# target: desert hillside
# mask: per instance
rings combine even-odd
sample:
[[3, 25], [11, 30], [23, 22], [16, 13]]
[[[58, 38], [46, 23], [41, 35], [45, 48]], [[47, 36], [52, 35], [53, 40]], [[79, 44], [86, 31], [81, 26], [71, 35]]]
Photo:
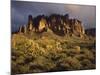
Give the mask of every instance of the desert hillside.
[[61, 71], [78, 70], [91, 69], [95, 69], [96, 65], [95, 60], [95, 38], [93, 37], [88, 37], [87, 39], [83, 39], [79, 37], [75, 36], [61, 36], [54, 34], [51, 30], [47, 30], [47, 32], [41, 33], [29, 32], [26, 34], [22, 33], [18, 34], [13, 34], [12, 37], [11, 42], [12, 40], [12, 49], [11, 54], [12, 54], [11, 58], [12, 62], [12, 73], [27, 73], [44, 72]]

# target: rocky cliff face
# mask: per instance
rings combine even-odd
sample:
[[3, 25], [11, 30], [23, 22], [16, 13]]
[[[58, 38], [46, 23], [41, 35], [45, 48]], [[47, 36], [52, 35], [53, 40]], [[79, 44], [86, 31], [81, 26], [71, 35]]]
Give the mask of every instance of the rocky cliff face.
[[[26, 33], [28, 31], [42, 32], [46, 30], [48, 30], [48, 28], [52, 30], [55, 34], [60, 35], [75, 35], [81, 37], [85, 34], [84, 27], [83, 29], [82, 22], [77, 19], [69, 19], [69, 15], [67, 14], [65, 15], [53, 14], [49, 16], [48, 17], [43, 15], [40, 15], [34, 18], [30, 15], [29, 15], [28, 19], [28, 23], [25, 29], [25, 27], [20, 27], [19, 32], [25, 32]], [[26, 29], [28, 30], [25, 30]]]
[[82, 22], [76, 19], [70, 19], [69, 23], [70, 22], [69, 26], [70, 24], [71, 32], [72, 34], [82, 37], [82, 35], [86, 34], [85, 33], [84, 29], [82, 25]]

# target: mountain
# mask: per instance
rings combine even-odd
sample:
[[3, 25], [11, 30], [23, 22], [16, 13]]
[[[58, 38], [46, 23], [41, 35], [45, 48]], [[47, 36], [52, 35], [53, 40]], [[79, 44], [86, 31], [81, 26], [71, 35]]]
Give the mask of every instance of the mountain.
[[65, 15], [53, 14], [49, 16], [41, 15], [38, 16], [34, 18], [33, 19], [32, 15], [29, 15], [28, 18], [28, 24], [27, 22], [26, 26], [20, 26], [19, 29], [20, 34], [22, 32], [23, 33], [27, 33], [27, 31], [32, 31], [30, 32], [34, 31], [32, 32], [39, 32], [37, 33], [42, 32], [44, 32], [48, 30], [49, 29], [50, 29], [56, 34], [61, 36], [68, 35], [75, 35], [79, 37], [83, 37], [85, 32], [83, 25], [82, 27], [82, 22], [80, 20], [76, 19], [69, 19], [69, 15], [67, 14]]

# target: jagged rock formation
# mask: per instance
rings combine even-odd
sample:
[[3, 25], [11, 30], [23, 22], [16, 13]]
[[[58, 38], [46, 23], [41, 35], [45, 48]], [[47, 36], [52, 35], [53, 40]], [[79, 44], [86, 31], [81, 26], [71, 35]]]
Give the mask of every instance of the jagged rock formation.
[[19, 29], [19, 33], [26, 33], [27, 31], [26, 26], [20, 26]]
[[82, 37], [83, 36], [85, 32], [83, 26], [82, 27], [82, 22], [76, 19], [69, 19], [69, 18], [68, 14], [67, 14], [63, 16], [61, 15], [54, 14], [50, 16], [49, 19], [49, 27], [56, 33], [60, 35], [71, 34], [71, 35], [74, 34], [74, 35]]
[[27, 28], [29, 31], [32, 31], [33, 27], [33, 20], [32, 15], [29, 15], [28, 19], [28, 23]]
[[46, 30], [48, 25], [47, 20], [45, 18], [41, 18], [41, 20], [39, 22], [39, 27], [38, 28], [40, 32]]
[[38, 17], [33, 18], [32, 15], [29, 15], [28, 20], [28, 24], [26, 28], [28, 30], [25, 30], [25, 27], [20, 27], [19, 32], [23, 32], [32, 31], [34, 30], [36, 32], [42, 32], [48, 29], [48, 28], [52, 30], [55, 34], [60, 35], [75, 35], [79, 37], [83, 37], [83, 36], [85, 33], [85, 31], [82, 25], [82, 22], [77, 19], [69, 19], [69, 15], [68, 14], [62, 15], [57, 14], [53, 14], [48, 17], [43, 15], [36, 16]]
[[34, 24], [33, 27], [35, 30], [35, 32], [41, 32], [46, 28], [44, 27], [49, 26], [47, 24], [47, 20], [44, 15], [40, 15], [36, 17], [33, 19]]
[[72, 34], [82, 37], [83, 34], [85, 34], [84, 28], [82, 26], [82, 22], [76, 19], [70, 19], [69, 23], [70, 21], [70, 26]]
[[65, 35], [67, 32], [68, 34], [70, 29], [69, 24], [69, 18], [68, 14], [63, 16], [62, 15], [54, 14], [50, 16], [49, 19], [49, 26], [54, 32], [55, 33], [59, 35]]

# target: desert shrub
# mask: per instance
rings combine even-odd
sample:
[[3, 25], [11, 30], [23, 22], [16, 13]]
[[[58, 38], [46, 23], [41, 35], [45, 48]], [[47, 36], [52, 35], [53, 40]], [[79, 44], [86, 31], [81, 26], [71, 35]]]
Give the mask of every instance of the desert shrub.
[[81, 67], [81, 65], [79, 61], [75, 58], [68, 57], [66, 60], [70, 65], [74, 71], [75, 70], [82, 68]]
[[78, 60], [75, 58], [70, 57], [66, 57], [66, 58], [59, 59], [58, 64], [62, 67], [63, 67], [67, 70], [77, 70], [81, 68], [81, 64], [80, 64], [79, 60]]
[[13, 55], [11, 56], [19, 57], [19, 56], [24, 54], [24, 52], [16, 49], [12, 48], [11, 54]]
[[80, 53], [80, 46], [74, 46], [75, 51], [76, 53]]
[[84, 61], [80, 61], [82, 65], [82, 69], [95, 69], [95, 64], [92, 64], [90, 60], [86, 59], [82, 60]]
[[86, 57], [84, 54], [80, 54], [73, 56], [80, 61], [84, 60]]
[[80, 51], [79, 51], [75, 49], [72, 48], [68, 49], [64, 49], [60, 52], [63, 53], [64, 53], [68, 56], [74, 57], [76, 55], [80, 54]]
[[28, 73], [29, 69], [28, 65], [23, 64], [25, 65], [19, 64], [16, 62], [12, 61], [12, 66], [11, 70], [13, 75], [23, 73]]
[[11, 72], [14, 73], [18, 72], [18, 69], [16, 68], [17, 66], [16, 62], [12, 61], [11, 62]]
[[36, 58], [32, 56], [28, 56], [24, 57], [24, 60], [25, 58], [24, 63], [27, 64], [31, 62]]
[[22, 56], [20, 56], [16, 59], [16, 63], [19, 64], [24, 64], [24, 59], [26, 59]]
[[93, 54], [92, 51], [88, 50], [84, 50], [84, 55], [87, 59], [92, 60], [94, 60], [95, 59]]
[[47, 59], [44, 57], [41, 56], [37, 58], [32, 62], [30, 64], [30, 69], [33, 70], [31, 69], [35, 70], [33, 69], [39, 69], [43, 71], [41, 72], [45, 71], [48, 71], [53, 68], [55, 67], [55, 65], [51, 60]]
[[17, 65], [17, 67], [19, 71], [16, 73], [23, 73], [21, 74], [29, 73], [29, 65], [25, 64], [26, 65]]
[[67, 47], [68, 42], [67, 41], [63, 41], [62, 43], [61, 41], [61, 45], [63, 49], [66, 49]]

